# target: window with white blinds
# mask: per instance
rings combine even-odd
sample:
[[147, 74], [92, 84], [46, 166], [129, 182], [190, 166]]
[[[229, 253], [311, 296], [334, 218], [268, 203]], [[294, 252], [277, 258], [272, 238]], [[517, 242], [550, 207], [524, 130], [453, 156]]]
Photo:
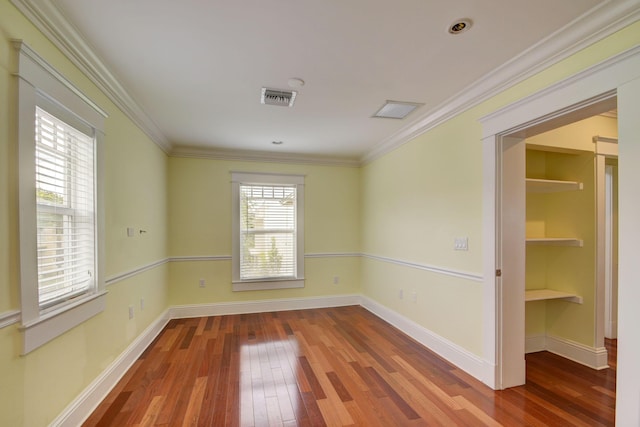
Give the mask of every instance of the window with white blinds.
[[294, 278], [296, 273], [296, 186], [290, 186], [248, 185], [240, 184], [240, 233], [241, 245], [240, 280], [249, 280], [269, 278]]
[[94, 138], [78, 130], [39, 107], [36, 107], [35, 140], [35, 166], [36, 198], [38, 293], [39, 307], [43, 309], [85, 293], [93, 288], [95, 263], [94, 156]]
[[232, 176], [233, 202], [233, 230], [232, 277], [234, 290], [255, 290], [304, 287], [304, 177], [297, 175], [277, 175], [234, 172]]
[[108, 114], [21, 40], [14, 40], [13, 45], [17, 52], [17, 92], [18, 174], [20, 301], [22, 348], [21, 354], [26, 354], [81, 324], [104, 310], [106, 306], [104, 232], [104, 192], [103, 165], [105, 145], [104, 127]]

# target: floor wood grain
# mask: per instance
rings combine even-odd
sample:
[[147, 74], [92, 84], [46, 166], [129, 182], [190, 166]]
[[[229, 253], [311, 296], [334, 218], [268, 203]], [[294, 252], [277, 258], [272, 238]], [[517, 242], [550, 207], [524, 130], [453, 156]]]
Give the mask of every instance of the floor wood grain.
[[85, 426], [476, 426], [614, 426], [615, 398], [615, 341], [607, 340], [611, 369], [595, 371], [547, 352], [527, 354], [527, 385], [503, 391], [493, 391], [359, 306], [172, 320], [87, 420]]

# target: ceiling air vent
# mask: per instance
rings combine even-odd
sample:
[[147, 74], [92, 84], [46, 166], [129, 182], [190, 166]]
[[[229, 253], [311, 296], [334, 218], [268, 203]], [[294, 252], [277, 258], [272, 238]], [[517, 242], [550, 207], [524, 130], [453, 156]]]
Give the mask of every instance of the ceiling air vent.
[[393, 101], [387, 100], [385, 103], [372, 117], [376, 118], [380, 118], [403, 119], [417, 108], [425, 104], [420, 103], [404, 102]]
[[274, 105], [279, 106], [292, 107], [294, 103], [297, 93], [296, 91], [281, 90], [279, 89], [262, 88], [261, 97], [261, 103], [267, 105]]

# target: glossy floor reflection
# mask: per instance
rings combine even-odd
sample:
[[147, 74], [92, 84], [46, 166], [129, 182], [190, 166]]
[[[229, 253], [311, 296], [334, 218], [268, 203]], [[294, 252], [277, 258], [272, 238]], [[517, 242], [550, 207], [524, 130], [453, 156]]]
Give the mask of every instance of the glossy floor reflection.
[[434, 354], [399, 331], [359, 306], [172, 320], [86, 422], [87, 426], [127, 426], [131, 425], [194, 426], [338, 426], [347, 425], [370, 426], [518, 426], [522, 425], [573, 426], [613, 426], [615, 405], [615, 368], [595, 371], [546, 352], [527, 355], [527, 385], [496, 392]]

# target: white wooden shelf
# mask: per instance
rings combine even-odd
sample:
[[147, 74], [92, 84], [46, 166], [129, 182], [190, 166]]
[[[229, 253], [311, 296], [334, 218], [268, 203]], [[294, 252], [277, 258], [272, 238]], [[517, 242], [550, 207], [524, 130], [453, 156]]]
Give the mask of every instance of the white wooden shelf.
[[580, 296], [571, 293], [560, 291], [553, 290], [549, 289], [537, 289], [533, 290], [525, 290], [525, 302], [534, 301], [540, 301], [545, 300], [560, 299], [579, 304], [583, 304], [583, 298]]
[[577, 191], [583, 189], [583, 185], [581, 182], [556, 180], [540, 179], [526, 178], [526, 191], [530, 193], [548, 193], [570, 191]]
[[583, 240], [575, 238], [557, 238], [546, 237], [544, 238], [526, 238], [526, 244], [530, 246], [539, 246], [543, 245], [548, 246], [568, 246], [583, 247]]

